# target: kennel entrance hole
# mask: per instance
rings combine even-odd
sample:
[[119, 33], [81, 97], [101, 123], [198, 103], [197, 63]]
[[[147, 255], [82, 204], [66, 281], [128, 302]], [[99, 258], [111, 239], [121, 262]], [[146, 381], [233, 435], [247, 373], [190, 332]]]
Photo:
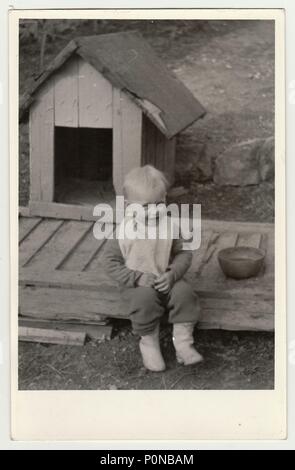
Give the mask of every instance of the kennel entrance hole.
[[115, 196], [112, 179], [113, 169], [112, 129], [75, 128], [55, 126], [54, 156], [55, 160], [54, 170], [55, 184], [55, 202], [83, 205], [94, 205], [101, 201], [105, 202], [109, 202], [113, 200]]

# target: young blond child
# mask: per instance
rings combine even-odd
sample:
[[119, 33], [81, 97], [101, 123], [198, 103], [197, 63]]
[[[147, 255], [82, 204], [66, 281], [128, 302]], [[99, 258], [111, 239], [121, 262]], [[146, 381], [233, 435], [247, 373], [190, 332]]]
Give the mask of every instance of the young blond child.
[[[118, 282], [124, 300], [127, 304], [133, 329], [141, 338], [139, 344], [144, 366], [151, 371], [165, 371], [165, 363], [161, 353], [159, 341], [159, 321], [167, 309], [169, 317], [169, 322], [173, 324], [173, 341], [178, 362], [187, 365], [198, 363], [202, 360], [202, 356], [194, 349], [193, 330], [199, 316], [200, 310], [198, 299], [190, 284], [183, 278], [190, 266], [192, 257], [191, 251], [183, 250], [182, 239], [174, 238], [171, 231], [167, 230], [167, 236], [163, 238], [157, 237], [152, 239], [148, 238], [146, 222], [156, 226], [166, 222], [160, 211], [156, 213], [151, 213], [150, 204], [166, 203], [167, 181], [162, 173], [150, 165], [134, 169], [126, 176], [123, 191], [127, 206], [124, 219], [118, 232], [130, 222], [138, 229], [137, 233], [147, 236], [127, 237], [125, 229], [124, 236], [109, 241], [105, 258], [107, 270], [110, 276]], [[137, 214], [132, 219], [128, 212], [129, 205], [137, 203], [144, 209], [144, 218]]]

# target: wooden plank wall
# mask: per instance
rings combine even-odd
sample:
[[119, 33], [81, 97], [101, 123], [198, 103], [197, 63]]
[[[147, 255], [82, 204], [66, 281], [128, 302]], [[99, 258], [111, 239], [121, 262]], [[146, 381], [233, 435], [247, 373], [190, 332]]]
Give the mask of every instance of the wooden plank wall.
[[79, 127], [100, 128], [112, 128], [112, 85], [96, 70], [89, 64], [80, 58], [78, 60], [78, 85], [79, 107]]
[[[113, 115], [112, 110], [112, 85], [90, 65], [77, 57], [71, 57], [56, 74], [45, 83], [37, 94], [35, 102], [31, 107], [30, 116], [30, 151], [31, 173], [31, 190], [30, 201], [52, 202], [54, 198], [54, 126], [75, 128], [79, 127], [98, 128], [112, 128]], [[128, 106], [123, 106], [124, 115], [130, 111]], [[117, 130], [123, 135], [131, 129]]]
[[55, 125], [65, 127], [109, 128], [112, 128], [112, 85], [98, 72], [89, 64], [77, 57], [73, 57], [57, 72], [52, 81], [52, 86], [54, 86], [55, 104]]
[[142, 126], [142, 165], [150, 164], [163, 171], [171, 185], [174, 181], [175, 161], [176, 138], [168, 139], [162, 134], [149, 118], [143, 115]]
[[66, 62], [65, 64], [48, 83], [54, 87], [54, 103], [55, 111], [54, 122], [55, 126], [74, 127], [78, 127], [78, 64], [77, 59], [73, 58]]
[[164, 172], [171, 183], [173, 183], [175, 154], [175, 138], [168, 140], [131, 100], [125, 93], [115, 88], [100, 74], [93, 67], [77, 57], [73, 57], [44, 85], [38, 94], [37, 103], [31, 107], [30, 127], [31, 131], [31, 201], [53, 202], [54, 196], [54, 126], [68, 127], [113, 128], [113, 182], [117, 194], [122, 194], [122, 189], [124, 177], [133, 167], [148, 163], [152, 164]]
[[143, 116], [142, 111], [125, 93], [115, 88], [100, 74], [90, 65], [78, 57], [73, 57], [44, 85], [38, 94], [37, 103], [31, 107], [30, 125], [31, 141], [31, 201], [53, 202], [54, 198], [54, 126], [68, 127], [113, 128], [113, 182], [117, 194], [122, 194], [122, 189], [124, 177], [133, 167], [148, 163], [152, 164], [164, 172], [172, 184], [174, 178], [175, 146], [175, 138], [168, 140], [147, 117]]
[[124, 92], [114, 88], [113, 91], [113, 182], [117, 195], [122, 193], [124, 177], [132, 168], [141, 165], [141, 149], [142, 145], [141, 141], [142, 125], [142, 112], [130, 99]]
[[169, 140], [165, 138], [165, 154], [164, 152], [165, 158], [165, 162], [163, 171], [164, 171], [167, 176], [168, 180], [171, 185], [173, 185], [175, 177], [175, 169], [176, 147], [176, 137], [170, 139]]
[[113, 184], [117, 195], [121, 195], [123, 186], [123, 159], [122, 136], [122, 129], [121, 108], [120, 104], [121, 96], [121, 91], [114, 87], [113, 90]]
[[30, 192], [30, 199], [34, 201], [42, 200], [48, 202], [53, 200], [54, 190], [54, 90], [50, 82], [46, 82], [36, 97], [36, 102], [32, 105], [30, 115], [30, 177], [31, 181]]

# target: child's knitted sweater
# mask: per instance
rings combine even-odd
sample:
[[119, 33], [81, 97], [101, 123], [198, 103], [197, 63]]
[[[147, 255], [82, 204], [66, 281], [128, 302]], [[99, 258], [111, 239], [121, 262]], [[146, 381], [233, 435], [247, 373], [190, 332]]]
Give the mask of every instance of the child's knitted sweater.
[[192, 252], [188, 250], [183, 250], [183, 243], [181, 239], [173, 239], [168, 237], [167, 239], [162, 239], [108, 240], [105, 256], [106, 269], [110, 276], [120, 284], [129, 287], [136, 287], [140, 276], [144, 273], [151, 273], [159, 275], [170, 269], [174, 274], [175, 281], [181, 279], [190, 267], [192, 258]]

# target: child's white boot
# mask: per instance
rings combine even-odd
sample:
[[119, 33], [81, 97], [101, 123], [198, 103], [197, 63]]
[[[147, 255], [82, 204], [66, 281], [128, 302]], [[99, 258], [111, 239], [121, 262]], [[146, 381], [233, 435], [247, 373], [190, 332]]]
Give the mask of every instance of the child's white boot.
[[193, 334], [195, 323], [175, 323], [173, 326], [173, 341], [176, 352], [177, 361], [182, 364], [186, 365], [190, 365], [195, 364], [202, 361], [203, 357], [196, 350], [193, 345], [194, 343]]
[[143, 361], [144, 366], [150, 371], [157, 372], [164, 371], [166, 367], [164, 360], [161, 353], [159, 339], [159, 326], [157, 326], [153, 333], [148, 334], [141, 337], [139, 345]]

